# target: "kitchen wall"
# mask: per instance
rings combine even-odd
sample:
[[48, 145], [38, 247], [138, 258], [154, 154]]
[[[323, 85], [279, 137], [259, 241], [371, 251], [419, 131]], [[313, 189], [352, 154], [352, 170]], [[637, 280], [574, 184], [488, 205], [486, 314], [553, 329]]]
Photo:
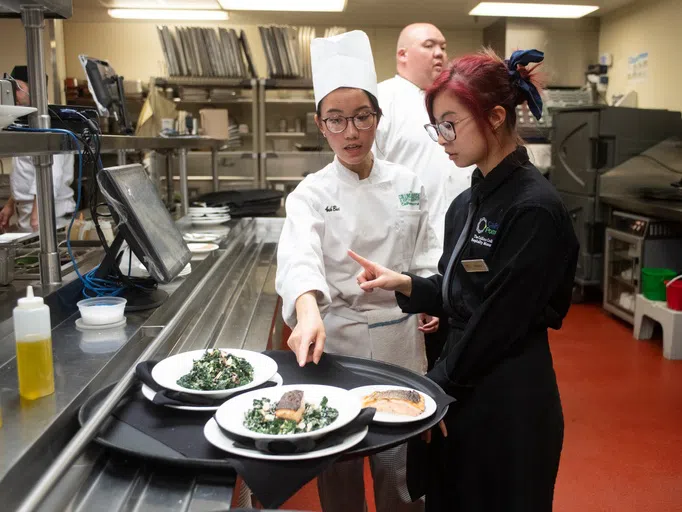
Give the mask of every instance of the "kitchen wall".
[[[66, 76], [84, 78], [84, 74], [77, 56], [82, 53], [109, 61], [119, 74], [128, 79], [139, 79], [146, 82], [150, 76], [166, 76], [165, 65], [156, 29], [157, 22], [133, 21], [124, 22], [116, 21], [103, 22], [68, 20], [65, 25]], [[393, 76], [395, 72], [395, 55], [397, 39], [402, 27], [387, 27], [375, 28], [358, 26], [360, 27], [345, 27], [350, 30], [357, 28], [364, 30], [368, 34], [373, 49], [378, 78], [382, 80]], [[171, 27], [176, 25], [189, 26], [222, 26], [245, 30], [253, 55], [257, 71], [261, 77], [267, 73], [265, 57], [261, 43], [257, 25], [240, 24], [236, 25], [224, 22], [168, 23], [162, 23]], [[482, 46], [482, 30], [458, 30], [445, 32], [451, 55], [458, 55], [476, 50]], [[324, 35], [324, 27], [315, 27], [318, 35]]]
[[[682, 59], [679, 52], [682, 47], [682, 0], [639, 0], [633, 4], [620, 9], [602, 18], [599, 46], [600, 53], [610, 53], [613, 57], [613, 65], [609, 71], [608, 97], [634, 90], [638, 95], [638, 107], [643, 108], [658, 108], [682, 111]], [[645, 76], [633, 80], [628, 78], [628, 58], [648, 52], [648, 64]]]
[[541, 69], [549, 86], [568, 86], [577, 87], [585, 85], [585, 73], [588, 65], [598, 62], [599, 30], [599, 18], [588, 18], [572, 20], [520, 19], [509, 18], [500, 20], [483, 30], [484, 44], [493, 48], [497, 53], [506, 58], [514, 51], [520, 49], [538, 49], [544, 51], [545, 59]]

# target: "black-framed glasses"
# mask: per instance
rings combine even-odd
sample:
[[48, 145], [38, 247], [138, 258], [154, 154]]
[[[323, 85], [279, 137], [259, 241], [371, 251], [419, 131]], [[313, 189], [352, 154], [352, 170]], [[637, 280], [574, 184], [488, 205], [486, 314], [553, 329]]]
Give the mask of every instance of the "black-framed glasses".
[[455, 122], [445, 121], [435, 124], [425, 124], [424, 127], [429, 136], [433, 141], [438, 142], [439, 134], [442, 136], [445, 141], [450, 142], [456, 139], [455, 125], [460, 123], [470, 118], [470, 116]]
[[352, 120], [355, 127], [359, 130], [369, 130], [374, 126], [377, 113], [368, 111], [357, 114], [354, 116], [333, 116], [322, 119], [330, 132], [335, 133], [339, 133], [344, 132], [348, 124], [348, 120]]

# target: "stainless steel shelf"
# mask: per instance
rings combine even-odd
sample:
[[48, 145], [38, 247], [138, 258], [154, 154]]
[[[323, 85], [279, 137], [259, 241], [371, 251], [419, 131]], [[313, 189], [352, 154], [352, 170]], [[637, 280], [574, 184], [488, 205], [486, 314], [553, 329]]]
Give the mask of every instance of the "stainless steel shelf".
[[285, 98], [274, 98], [272, 99], [266, 99], [265, 101], [266, 103], [277, 104], [315, 104], [315, 100], [311, 98], [293, 98], [289, 99]]
[[266, 89], [312, 89], [313, 85], [311, 79], [261, 79], [262, 86]]
[[73, 13], [72, 0], [2, 0], [2, 4], [0, 7], [0, 18], [20, 18], [21, 6], [28, 7], [44, 7], [44, 18], [71, 18]]
[[277, 158], [281, 156], [285, 157], [290, 156], [302, 157], [309, 156], [310, 158], [321, 157], [330, 157], [333, 159], [334, 155], [333, 151], [323, 150], [325, 151], [270, 151], [262, 153], [262, 158]]
[[619, 276], [612, 276], [614, 275], [608, 277], [610, 279], [615, 282], [630, 289], [635, 290], [637, 289], [637, 283], [634, 283], [623, 278]]
[[297, 138], [306, 136], [306, 132], [265, 132], [266, 137], [279, 138]]
[[153, 80], [156, 85], [161, 87], [174, 86], [213, 87], [236, 88], [250, 88], [255, 87], [257, 80], [248, 78], [220, 78], [198, 77], [158, 77]]
[[[102, 152], [145, 150], [206, 149], [219, 149], [225, 145], [226, 141], [200, 137], [176, 137], [172, 138], [156, 137], [144, 137], [109, 135], [102, 135], [101, 140], [101, 148]], [[77, 151], [69, 136], [55, 133], [37, 133], [1, 131], [0, 136], [0, 156], [18, 156]]]
[[248, 98], [234, 98], [236, 99], [218, 100], [207, 99], [205, 100], [193, 100], [177, 99], [173, 101], [177, 105], [216, 105], [239, 104], [253, 104], [253, 100]]

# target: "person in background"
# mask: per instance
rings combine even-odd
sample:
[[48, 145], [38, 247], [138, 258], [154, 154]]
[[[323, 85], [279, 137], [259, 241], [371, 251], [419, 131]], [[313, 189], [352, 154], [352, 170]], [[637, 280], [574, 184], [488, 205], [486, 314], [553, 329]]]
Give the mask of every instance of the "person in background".
[[[278, 247], [276, 289], [283, 302], [284, 321], [294, 329], [287, 344], [295, 352], [300, 365], [319, 361], [323, 352], [361, 357], [392, 363], [422, 374], [427, 370], [424, 341], [416, 315], [405, 315], [399, 310], [394, 294], [382, 291], [367, 295], [356, 286], [357, 266], [345, 256], [349, 247], [368, 253], [397, 271], [410, 270], [420, 275], [429, 275], [439, 257], [439, 249], [428, 244], [434, 238], [429, 226], [427, 200], [422, 183], [414, 173], [400, 165], [377, 160], [372, 152], [375, 132], [383, 117], [376, 98], [377, 80], [369, 39], [363, 31], [354, 31], [332, 37], [313, 39], [311, 53], [317, 126], [335, 153], [334, 161], [323, 169], [306, 177], [286, 199], [286, 217]], [[402, 445], [370, 457], [378, 511], [407, 512], [423, 510], [423, 502], [412, 503], [405, 484], [406, 446]], [[324, 512], [366, 512], [362, 458], [335, 464], [318, 477], [320, 499]]]
[[550, 512], [562, 446], [564, 425], [561, 402], [548, 339], [548, 328], [559, 329], [570, 307], [579, 248], [571, 219], [556, 190], [530, 162], [516, 130], [515, 107], [526, 102], [536, 119], [541, 117], [542, 101], [531, 64], [543, 61], [544, 54], [536, 50], [516, 51], [506, 63], [491, 51], [457, 58], [446, 68], [427, 92], [426, 101], [431, 122], [425, 128], [458, 166], [477, 165], [470, 189], [457, 197], [445, 218], [445, 249], [439, 264], [439, 273], [428, 278], [394, 271], [349, 252], [363, 268], [357, 279], [363, 290], [393, 290], [404, 313], [425, 312], [448, 319], [451, 327], [445, 352], [427, 376], [458, 400], [451, 406], [445, 418], [446, 436], [434, 429], [429, 446], [411, 444], [411, 454], [428, 452], [426, 461], [409, 473], [420, 477], [428, 511]]
[[[440, 30], [433, 25], [425, 23], [415, 23], [404, 28], [399, 37], [396, 54], [397, 75], [378, 84], [379, 99], [385, 118], [377, 130], [375, 153], [385, 160], [401, 164], [415, 172], [424, 184], [429, 201], [430, 214], [429, 218], [441, 250], [443, 245], [445, 214], [451, 203], [460, 193], [469, 188], [474, 165], [460, 170], [429, 137], [422, 126], [430, 121], [425, 106], [425, 92], [444, 68], [447, 60], [446, 41]], [[429, 368], [433, 367], [444, 346], [447, 335], [447, 324], [425, 314], [420, 314], [420, 325], [426, 336], [426, 346]]]
[[[12, 158], [13, 168], [10, 177], [11, 197], [0, 212], [0, 230], [4, 231], [8, 229], [12, 217], [16, 212], [19, 231], [38, 231], [38, 208], [36, 194], [36, 170], [31, 157], [21, 156]], [[74, 191], [71, 187], [74, 175], [74, 156], [70, 154], [54, 154], [53, 159], [52, 174], [56, 224], [58, 228], [66, 226], [75, 209]], [[28, 71], [26, 66], [15, 66], [11, 74], [16, 86], [15, 101], [17, 105], [30, 106], [30, 92], [28, 80]]]

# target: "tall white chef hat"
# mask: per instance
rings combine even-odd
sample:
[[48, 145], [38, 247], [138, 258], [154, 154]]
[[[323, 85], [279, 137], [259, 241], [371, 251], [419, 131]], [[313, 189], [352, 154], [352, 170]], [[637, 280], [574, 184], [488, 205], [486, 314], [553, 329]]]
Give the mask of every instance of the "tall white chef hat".
[[377, 86], [377, 79], [371, 47], [368, 37], [364, 31], [356, 30], [327, 38], [315, 38], [311, 43], [311, 54], [312, 74], [316, 108], [323, 98], [333, 91], [341, 87], [360, 88], [378, 97]]

